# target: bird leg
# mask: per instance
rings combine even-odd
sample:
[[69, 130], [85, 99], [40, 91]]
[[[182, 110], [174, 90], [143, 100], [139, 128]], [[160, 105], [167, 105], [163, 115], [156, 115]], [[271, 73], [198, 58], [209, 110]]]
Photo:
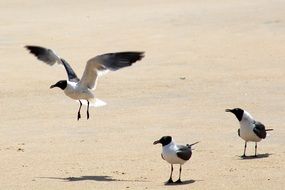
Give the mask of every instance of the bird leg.
[[89, 101], [87, 99], [87, 119], [89, 119]]
[[242, 157], [246, 157], [245, 153], [246, 153], [247, 142], [245, 140], [244, 153]]
[[81, 117], [80, 111], [82, 106], [82, 103], [79, 99], [80, 106], [78, 112], [77, 119], [78, 121]]
[[257, 157], [257, 142], [255, 142], [255, 157]]
[[182, 166], [180, 164], [179, 175], [179, 179], [174, 183], [182, 183], [181, 178]]
[[171, 163], [171, 170], [170, 177], [167, 183], [170, 184], [168, 183], [173, 183], [172, 177], [173, 169], [173, 165]]

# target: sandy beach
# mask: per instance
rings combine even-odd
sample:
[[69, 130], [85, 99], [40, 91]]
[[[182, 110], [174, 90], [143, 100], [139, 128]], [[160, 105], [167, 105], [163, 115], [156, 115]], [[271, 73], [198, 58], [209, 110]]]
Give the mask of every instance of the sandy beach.
[[[14, 190], [113, 189], [236, 189], [285, 189], [285, 128], [284, 123], [285, 101], [285, 2], [278, 0], [253, 0], [249, 1], [221, 0], [180, 0], [176, 1], [164, 0], [146, 1], [138, 0], [78, 1], [68, 0], [54, 1], [34, 0], [26, 1], [18, 0], [8, 1], [0, 0], [0, 54], [1, 58], [0, 71], [1, 80], [0, 107], [1, 118], [0, 127], [0, 189]], [[48, 87], [61, 79], [66, 79], [66, 73], [61, 65], [50, 67], [37, 60], [24, 49], [24, 45], [39, 45], [53, 49], [70, 63], [80, 77], [89, 58], [104, 53], [122, 51], [145, 51], [145, 58], [131, 67], [101, 77], [95, 92], [97, 98], [107, 101], [107, 106], [100, 108], [91, 108], [90, 119], [86, 120], [85, 106], [82, 110], [82, 119], [77, 122], [76, 117], [79, 104], [65, 96], [61, 90]], [[258, 143], [258, 159], [241, 159], [244, 143], [237, 135], [239, 124], [233, 114], [225, 113], [225, 108], [241, 107], [247, 110], [267, 127], [274, 129], [266, 139]], [[182, 177], [183, 185], [165, 186], [164, 182], [168, 180], [171, 166], [160, 158], [161, 146], [151, 144], [164, 135], [170, 135], [180, 144], [202, 141], [195, 146], [191, 160], [183, 166]], [[254, 155], [254, 143], [248, 143], [247, 155]], [[178, 177], [178, 165], [174, 169], [174, 180]]]

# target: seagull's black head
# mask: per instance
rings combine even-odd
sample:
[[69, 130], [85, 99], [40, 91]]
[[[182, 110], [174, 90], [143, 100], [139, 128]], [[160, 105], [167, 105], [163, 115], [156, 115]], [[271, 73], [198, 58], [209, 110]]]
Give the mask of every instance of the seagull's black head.
[[170, 142], [171, 144], [172, 138], [171, 136], [162, 136], [164, 137], [160, 137], [162, 138], [158, 140], [153, 143], [154, 145], [159, 143], [163, 145], [162, 146], [168, 145]]
[[52, 88], [57, 87], [62, 89], [63, 91], [67, 86], [67, 81], [66, 80], [63, 80], [59, 81], [55, 84], [50, 86], [50, 88]]
[[234, 114], [239, 121], [241, 121], [243, 116], [244, 110], [240, 108], [235, 108], [233, 109], [227, 109], [224, 111], [229, 112], [230, 112]]

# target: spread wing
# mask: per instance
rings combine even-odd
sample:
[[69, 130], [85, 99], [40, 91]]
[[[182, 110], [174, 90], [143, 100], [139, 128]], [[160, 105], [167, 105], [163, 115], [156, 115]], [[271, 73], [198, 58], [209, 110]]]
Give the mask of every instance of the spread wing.
[[255, 121], [254, 123], [255, 127], [253, 128], [253, 132], [260, 138], [265, 139], [266, 137], [266, 132], [265, 127], [261, 122]]
[[187, 146], [181, 145], [177, 145], [179, 149], [178, 148], [176, 155], [177, 153], [177, 156], [183, 160], [189, 160], [192, 154], [191, 148], [190, 148]]
[[35, 55], [38, 59], [51, 66], [55, 64], [55, 63], [62, 64], [64, 67], [66, 71], [68, 76], [68, 80], [72, 82], [78, 82], [79, 80], [79, 79], [69, 64], [63, 59], [58, 56], [53, 50], [38, 46], [25, 46], [25, 48], [29, 50], [31, 54]]
[[97, 56], [89, 60], [86, 65], [83, 75], [80, 81], [80, 84], [87, 87], [91, 89], [95, 89], [97, 80], [98, 77], [101, 72], [105, 72], [110, 70], [113, 71], [129, 66], [130, 66], [137, 61], [141, 60], [144, 56], [144, 52], [119, 52], [117, 53], [110, 53]]

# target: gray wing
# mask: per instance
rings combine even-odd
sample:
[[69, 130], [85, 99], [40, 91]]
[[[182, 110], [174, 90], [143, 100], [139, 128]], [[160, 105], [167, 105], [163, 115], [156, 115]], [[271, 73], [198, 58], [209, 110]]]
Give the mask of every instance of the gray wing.
[[79, 79], [69, 64], [63, 59], [58, 56], [53, 50], [38, 46], [25, 46], [25, 48], [29, 50], [31, 54], [35, 55], [38, 59], [42, 61], [51, 66], [55, 64], [56, 63], [61, 64], [64, 66], [68, 76], [68, 80], [72, 82], [78, 82], [79, 80]]
[[265, 139], [266, 137], [266, 132], [265, 127], [261, 122], [255, 121], [254, 124], [255, 125], [253, 129], [253, 132], [260, 138]]
[[186, 161], [190, 159], [192, 154], [191, 148], [187, 147], [189, 146], [180, 145], [176, 145], [178, 146], [178, 150], [176, 154], [180, 159], [181, 157], [181, 159]]
[[89, 60], [86, 65], [83, 75], [80, 81], [80, 84], [87, 87], [91, 89], [95, 89], [98, 76], [101, 71], [110, 71], [108, 70], [115, 71], [125, 67], [130, 66], [137, 61], [141, 60], [144, 56], [144, 52], [120, 52], [116, 53], [110, 53], [97, 56]]

